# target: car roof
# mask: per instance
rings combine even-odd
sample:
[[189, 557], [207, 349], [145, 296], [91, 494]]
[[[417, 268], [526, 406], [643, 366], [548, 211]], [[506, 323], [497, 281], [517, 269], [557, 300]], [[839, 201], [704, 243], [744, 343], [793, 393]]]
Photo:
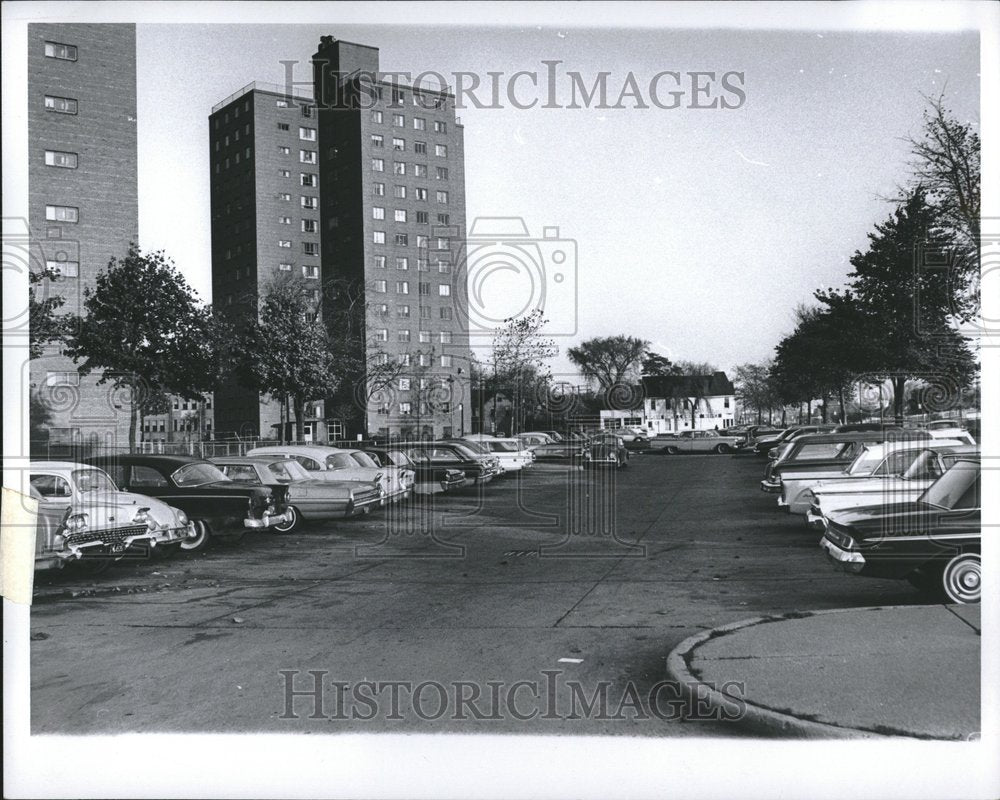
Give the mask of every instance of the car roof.
[[81, 462], [61, 461], [30, 461], [30, 469], [39, 469], [53, 471], [70, 471], [83, 468], [93, 468], [93, 465], [89, 465]]
[[210, 460], [216, 464], [239, 465], [245, 464], [250, 465], [256, 464], [263, 465], [267, 465], [281, 459], [277, 458], [279, 454], [263, 454], [256, 456], [222, 456], [214, 457]]
[[889, 436], [892, 441], [927, 440], [933, 438], [925, 431], [906, 431], [897, 429], [886, 431], [857, 431], [837, 433], [824, 433], [806, 434], [796, 438], [792, 444], [825, 443], [831, 443], [852, 441], [865, 442], [885, 442]]
[[254, 452], [259, 455], [287, 453], [291, 454], [316, 457], [321, 455], [324, 456], [345, 452], [349, 452], [340, 448], [336, 448], [320, 445], [266, 445], [250, 449], [252, 454]]
[[99, 466], [103, 464], [132, 464], [141, 465], [146, 464], [177, 468], [192, 463], [205, 463], [206, 459], [186, 455], [166, 454], [140, 454], [129, 453], [106, 456], [98, 456], [87, 460], [92, 461]]

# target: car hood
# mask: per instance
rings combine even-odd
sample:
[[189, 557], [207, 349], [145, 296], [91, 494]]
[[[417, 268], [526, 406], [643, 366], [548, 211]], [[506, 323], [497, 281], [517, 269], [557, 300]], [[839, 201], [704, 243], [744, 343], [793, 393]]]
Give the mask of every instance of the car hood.
[[90, 518], [90, 527], [119, 527], [132, 524], [136, 516], [142, 508], [148, 509], [148, 516], [161, 526], [174, 527], [180, 526], [179, 510], [157, 499], [131, 492], [117, 491], [115, 492], [89, 492], [84, 494], [79, 501], [73, 503], [73, 513], [87, 513]]
[[895, 491], [910, 491], [930, 484], [926, 481], [903, 480], [902, 478], [858, 477], [831, 481], [826, 479], [816, 482], [812, 488], [815, 495], [836, 495], [856, 493], [884, 493], [888, 495]]
[[[875, 539], [896, 535], [918, 535], [922, 533], [933, 534], [943, 532], [944, 528], [943, 510], [915, 501], [865, 505], [834, 512], [827, 515], [831, 523], [846, 529], [858, 540]], [[947, 519], [947, 528], [949, 532], [961, 529], [980, 530], [980, 514], [978, 510], [970, 510], [967, 515]]]

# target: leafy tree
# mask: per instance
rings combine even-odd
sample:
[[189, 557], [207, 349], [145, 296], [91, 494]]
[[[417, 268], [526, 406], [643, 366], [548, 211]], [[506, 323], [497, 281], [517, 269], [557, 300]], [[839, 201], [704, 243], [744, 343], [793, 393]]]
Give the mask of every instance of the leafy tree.
[[65, 304], [62, 296], [52, 295], [39, 300], [36, 286], [47, 281], [51, 283], [57, 281], [59, 276], [53, 270], [45, 269], [37, 272], [32, 271], [28, 273], [29, 286], [29, 358], [38, 358], [42, 356], [46, 345], [55, 341], [62, 341], [68, 332], [67, 318], [55, 312]]
[[650, 352], [642, 359], [641, 366], [641, 372], [643, 376], [663, 376], [672, 374], [673, 364], [670, 359], [657, 353]]
[[939, 270], [915, 269], [913, 256], [918, 247], [947, 250], [947, 236], [941, 230], [936, 210], [928, 204], [924, 190], [917, 187], [901, 202], [891, 217], [870, 233], [868, 250], [854, 253], [848, 288], [843, 291], [820, 291], [815, 295], [832, 313], [843, 318], [838, 324], [845, 336], [840, 340], [845, 361], [854, 367], [856, 373], [864, 373], [892, 380], [896, 421], [902, 421], [907, 379], [931, 377], [949, 382], [957, 388], [963, 387], [976, 372], [976, 362], [967, 342], [952, 326], [952, 290], [947, 273]]
[[767, 412], [769, 425], [772, 420], [773, 409], [777, 401], [777, 397], [771, 375], [773, 362], [768, 360], [757, 363], [746, 363], [736, 367], [734, 383], [737, 391], [737, 397], [743, 409], [755, 411], [758, 425], [762, 422], [763, 413]]
[[578, 367], [586, 379], [595, 381], [602, 392], [607, 396], [616, 388], [634, 383], [638, 379], [639, 366], [648, 352], [650, 342], [636, 337], [619, 335], [608, 337], [595, 337], [567, 350], [568, 359]]
[[124, 258], [112, 258], [106, 270], [98, 274], [94, 288], [84, 289], [85, 316], [74, 321], [75, 332], [68, 336], [65, 353], [82, 362], [78, 370], [84, 375], [94, 370], [103, 371], [99, 383], [112, 382], [116, 385], [128, 387], [133, 400], [130, 404], [129, 446], [134, 450], [141, 398], [148, 395], [149, 387], [197, 401], [213, 388], [220, 370], [220, 346], [225, 334], [209, 308], [197, 305], [196, 295], [168, 258], [160, 251], [143, 254], [134, 242]]
[[534, 407], [543, 385], [549, 381], [551, 376], [546, 362], [558, 353], [554, 341], [542, 335], [542, 329], [547, 321], [539, 308], [527, 315], [504, 320], [504, 324], [495, 333], [492, 345], [492, 381], [487, 381], [487, 391], [491, 391], [495, 408], [497, 392], [502, 391], [509, 394], [515, 406], [512, 434], [516, 432], [529, 410]]

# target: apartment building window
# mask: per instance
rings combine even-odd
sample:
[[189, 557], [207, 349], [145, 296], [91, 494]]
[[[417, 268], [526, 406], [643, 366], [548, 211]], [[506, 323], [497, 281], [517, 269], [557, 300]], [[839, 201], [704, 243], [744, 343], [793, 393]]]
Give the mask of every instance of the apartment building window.
[[301, 113], [303, 117], [310, 118], [312, 115], [312, 106], [302, 105], [301, 108]]
[[386, 269], [386, 255], [377, 255], [373, 257], [373, 266], [378, 269]]
[[386, 240], [384, 231], [373, 231], [373, 244], [385, 244]]
[[371, 134], [371, 143], [373, 147], [383, 148], [384, 144], [384, 137], [379, 134]]
[[445, 320], [452, 320], [452, 307], [442, 307], [439, 309], [440, 313], [440, 319]]
[[423, 305], [420, 309], [420, 315], [421, 319], [431, 319], [431, 308]]
[[75, 153], [59, 151], [53, 151], [45, 150], [45, 165], [63, 168], [76, 169], [78, 165], [78, 155]]
[[373, 290], [377, 293], [387, 293], [387, 281], [383, 280], [375, 280], [373, 283]]
[[405, 127], [405, 119], [404, 115], [400, 114], [393, 114], [393, 127]]
[[396, 137], [394, 137], [392, 142], [394, 151], [405, 151], [406, 148], [405, 139]]
[[422, 131], [426, 129], [426, 119], [418, 117], [413, 117], [413, 129]]
[[417, 258], [417, 270], [421, 272], [428, 272], [428, 260], [425, 258]]
[[79, 372], [46, 372], [45, 386], [55, 386], [59, 385], [76, 386], [80, 386], [80, 377]]
[[436, 240], [436, 250], [449, 250], [449, 238], [438, 237]]
[[311, 291], [309, 296], [313, 304], [319, 304], [321, 297], [321, 293], [319, 289], [315, 289]]
[[426, 178], [428, 174], [428, 169], [426, 164], [414, 164], [414, 173], [415, 177], [422, 178]]
[[418, 285], [418, 293], [421, 295], [430, 295], [430, 283], [426, 282], [420, 282]]
[[404, 233], [396, 233], [394, 238], [396, 246], [408, 246], [408, 234]]
[[316, 233], [318, 230], [318, 225], [316, 220], [312, 219], [301, 219], [301, 228], [302, 232], [307, 233]]
[[46, 205], [46, 220], [70, 223], [77, 223], [79, 220], [79, 209], [75, 207], [51, 205]]
[[287, 123], [282, 123], [280, 122], [276, 124], [279, 131], [289, 131], [291, 126]]
[[304, 209], [317, 209], [317, 199], [314, 197], [305, 196], [301, 196], [301, 207]]
[[397, 316], [401, 318], [410, 318], [410, 305], [397, 305]]
[[292, 263], [279, 263], [278, 267], [280, 271], [292, 271]]
[[436, 217], [438, 224], [446, 226], [450, 224], [450, 215], [447, 213], [437, 213]]
[[393, 164], [393, 170], [395, 175], [406, 175], [406, 162], [394, 161]]
[[398, 356], [398, 362], [401, 366], [405, 366], [407, 367], [411, 365], [411, 357], [409, 353], [405, 353]]
[[372, 209], [372, 215], [373, 219], [380, 220], [385, 220], [385, 208], [383, 207], [374, 206]]
[[61, 278], [74, 278], [79, 276], [79, 262], [74, 261], [46, 260], [46, 270]]
[[279, 225], [280, 224], [290, 224], [291, 222], [291, 218], [286, 216], [282, 216], [278, 218]]
[[448, 204], [448, 191], [436, 191], [436, 197], [437, 203], [442, 204]]
[[419, 249], [427, 249], [429, 245], [429, 237], [425, 235], [418, 234], [416, 238], [416, 247]]
[[388, 304], [380, 304], [375, 307], [375, 312], [376, 316], [383, 317], [388, 317], [390, 312]]
[[[418, 361], [419, 365], [425, 367], [430, 366], [430, 358], [429, 354], [422, 353], [418, 355]], [[419, 384], [420, 388], [423, 389], [427, 388], [426, 378], [421, 378]]]
[[450, 296], [451, 294], [450, 290], [451, 288], [449, 284], [440, 284], [438, 287], [439, 296], [446, 297]]
[[417, 141], [414, 144], [414, 153], [427, 155], [427, 142]]
[[286, 178], [290, 178], [290, 171], [286, 169], [281, 169], [277, 172], [279, 172], [280, 177]]
[[303, 277], [307, 279], [319, 279], [319, 266], [307, 266], [305, 265], [301, 267]]
[[383, 112], [379, 110], [373, 110], [371, 113], [371, 120], [373, 123], [380, 124], [383, 122]]
[[431, 339], [431, 331], [421, 330], [420, 329], [418, 337], [420, 343], [430, 343]]
[[290, 148], [287, 146], [278, 146], [278, 150], [279, 154], [284, 155], [290, 155]]
[[411, 414], [411, 402], [401, 402], [399, 405], [399, 413], [402, 415], [407, 415]]
[[405, 93], [402, 89], [393, 88], [392, 91], [392, 102], [395, 106], [401, 104], [405, 102]]
[[302, 149], [304, 150], [300, 150], [300, 162], [308, 164], [317, 164], [317, 157], [316, 151], [306, 150]]
[[291, 195], [288, 193], [280, 193], [278, 196], [280, 200], [288, 202], [290, 199]]
[[411, 387], [411, 378], [399, 378], [397, 382], [398, 389], [401, 391], [409, 391]]
[[78, 102], [76, 99], [46, 95], [44, 98], [44, 106], [46, 110], [58, 113], [72, 114], [74, 115], [78, 113]]
[[407, 223], [407, 214], [406, 210], [402, 209], [396, 209], [394, 212], [394, 222]]
[[447, 133], [447, 123], [443, 121], [434, 121], [434, 132], [439, 133]]
[[299, 129], [299, 136], [300, 140], [309, 141], [316, 141], [317, 136], [317, 132], [315, 128], [301, 126]]
[[385, 196], [385, 184], [377, 182], [373, 184], [373, 196]]
[[46, 41], [44, 45], [46, 57], [64, 60], [76, 61], [78, 57], [78, 50], [76, 46], [72, 45]]
[[380, 342], [384, 342], [388, 341], [388, 329], [384, 328], [380, 329], [375, 329], [375, 340]]
[[278, 240], [278, 246], [282, 248], [291, 248], [291, 240]]
[[421, 201], [427, 201], [428, 197], [428, 189], [421, 187], [415, 187], [415, 196], [416, 200]]
[[371, 159], [372, 170], [376, 172], [384, 172], [385, 167], [383, 159], [375, 158]]
[[319, 248], [319, 244], [314, 242], [304, 242], [303, 245], [303, 254], [311, 256], [318, 256], [320, 252]]
[[396, 257], [395, 261], [395, 265], [397, 270], [408, 270], [408, 258], [404, 256], [402, 257]]
[[376, 354], [376, 364], [381, 366], [388, 364], [388, 354], [382, 353]]
[[441, 331], [439, 334], [439, 342], [442, 344], [452, 344], [452, 331]]
[[313, 173], [300, 173], [301, 186], [316, 187], [318, 183], [317, 175]]
[[428, 212], [422, 211], [417, 211], [415, 217], [416, 223], [421, 224], [429, 224], [429, 216]]
[[397, 336], [398, 342], [403, 343], [409, 343], [411, 339], [410, 330], [399, 330]]
[[281, 108], [288, 108], [289, 104], [287, 100], [281, 99], [276, 99], [276, 107]]
[[394, 188], [394, 197], [397, 199], [405, 199], [407, 195], [405, 186], [395, 185]]
[[442, 260], [437, 260], [438, 272], [441, 274], [450, 274], [451, 270], [451, 266], [449, 262]]
[[448, 168], [444, 167], [436, 167], [436, 180], [447, 180], [449, 176]]
[[409, 281], [397, 281], [396, 285], [396, 289], [397, 293], [402, 294], [409, 294]]

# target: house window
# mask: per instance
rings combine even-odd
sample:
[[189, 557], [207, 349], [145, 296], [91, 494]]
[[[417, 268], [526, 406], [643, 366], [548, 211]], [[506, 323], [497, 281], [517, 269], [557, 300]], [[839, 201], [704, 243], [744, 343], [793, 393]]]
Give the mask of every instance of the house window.
[[316, 164], [317, 160], [316, 155], [316, 151], [306, 150], [300, 150], [300, 162], [308, 164]]
[[378, 134], [371, 134], [371, 143], [373, 147], [383, 148], [384, 144], [384, 139], [382, 135]]
[[443, 331], [439, 333], [439, 342], [442, 344], [452, 344], [452, 331]]
[[301, 196], [301, 207], [304, 209], [317, 209], [317, 200], [315, 197]]
[[437, 133], [447, 133], [447, 123], [443, 121], [434, 121], [434, 131]]
[[410, 305], [397, 305], [397, 316], [401, 318], [410, 318]]
[[414, 173], [415, 177], [423, 178], [427, 177], [428, 173], [427, 164], [414, 164]]
[[395, 265], [397, 270], [408, 270], [408, 257], [396, 257], [395, 261]]
[[280, 271], [292, 271], [292, 263], [279, 263], [278, 267]]
[[373, 219], [380, 220], [385, 220], [385, 208], [376, 206], [372, 208], [372, 215]]
[[406, 148], [405, 143], [405, 139], [396, 137], [393, 137], [393, 147], [394, 151], [405, 151]]
[[47, 150], [45, 153], [45, 165], [63, 168], [76, 169], [78, 165], [78, 155], [75, 153], [59, 151], [51, 151]]
[[378, 269], [385, 269], [386, 265], [386, 255], [376, 255], [373, 259], [373, 266]]
[[76, 61], [78, 56], [78, 51], [77, 46], [46, 41], [44, 45], [46, 57], [64, 60]]
[[46, 205], [46, 220], [70, 223], [77, 223], [79, 220], [79, 209], [75, 207], [50, 205]]
[[372, 170], [376, 172], [384, 172], [384, 159], [374, 158], [371, 160]]
[[376, 329], [375, 334], [375, 340], [380, 342], [384, 342], [388, 341], [388, 329], [383, 328], [381, 329]]
[[74, 278], [79, 276], [79, 262], [75, 261], [46, 260], [46, 269], [56, 275], [63, 278]]
[[405, 199], [407, 195], [405, 186], [395, 185], [394, 188], [394, 197], [397, 199]]
[[404, 294], [409, 294], [409, 281], [397, 281], [396, 285], [396, 289], [397, 293]]
[[373, 244], [385, 244], [385, 231], [373, 231]]
[[385, 196], [385, 183], [375, 182], [373, 185], [373, 196]]
[[410, 343], [410, 330], [399, 330], [397, 336], [398, 342], [405, 343]]
[[302, 274], [304, 278], [309, 279], [319, 279], [319, 266], [302, 266]]
[[426, 188], [416, 187], [415, 190], [415, 196], [418, 201], [427, 201], [428, 197], [428, 191]]
[[313, 187], [317, 186], [317, 175], [313, 173], [300, 173], [301, 186]]
[[448, 168], [444, 167], [436, 167], [436, 179], [441, 180], [447, 180], [449, 176]]
[[416, 222], [419, 224], [429, 224], [429, 216], [428, 212], [422, 211], [416, 211]]
[[393, 163], [394, 175], [406, 175], [406, 162], [394, 161]]
[[78, 114], [78, 102], [76, 99], [46, 95], [44, 98], [44, 106], [46, 110], [59, 113], [74, 114]]
[[421, 330], [419, 332], [419, 343], [429, 343], [431, 340], [431, 331]]
[[375, 280], [373, 284], [374, 291], [378, 293], [386, 293], [387, 289], [387, 282], [384, 280]]
[[439, 292], [439, 296], [445, 297], [450, 296], [450, 285], [446, 284], [441, 284], [438, 286]]
[[383, 122], [383, 112], [379, 110], [372, 110], [371, 115], [371, 120], [373, 123], [380, 124]]
[[46, 372], [45, 386], [67, 385], [70, 386], [80, 386], [80, 375], [76, 372]]
[[452, 320], [452, 307], [440, 307], [440, 319], [445, 320]]
[[439, 204], [447, 204], [448, 200], [448, 195], [447, 191], [436, 191], [436, 199]]
[[396, 209], [394, 212], [394, 218], [395, 222], [406, 223], [407, 221], [407, 214], [406, 210], [402, 209]]
[[395, 237], [395, 244], [398, 246], [408, 246], [408, 234], [404, 233], [396, 233], [394, 239]]
[[724, 401], [724, 408], [730, 408], [730, 398], [725, 396]]
[[306, 141], [316, 141], [317, 133], [315, 128], [307, 127], [299, 127], [299, 139]]

